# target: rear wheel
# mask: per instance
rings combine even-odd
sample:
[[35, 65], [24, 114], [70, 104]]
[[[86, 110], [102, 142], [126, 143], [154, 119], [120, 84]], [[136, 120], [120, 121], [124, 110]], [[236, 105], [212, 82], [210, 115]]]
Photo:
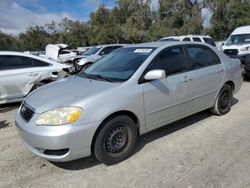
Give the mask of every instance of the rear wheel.
[[210, 110], [213, 114], [221, 116], [227, 113], [231, 110], [231, 106], [233, 94], [231, 86], [227, 84], [225, 84], [220, 91], [215, 103], [214, 108], [213, 106]]
[[136, 146], [138, 138], [137, 129], [134, 121], [129, 117], [128, 116], [122, 115], [123, 116], [119, 116], [115, 117], [104, 124], [104, 125], [97, 135], [94, 145], [94, 153], [96, 158], [101, 162], [107, 165], [110, 165], [118, 163], [124, 160], [130, 156], [134, 150]]

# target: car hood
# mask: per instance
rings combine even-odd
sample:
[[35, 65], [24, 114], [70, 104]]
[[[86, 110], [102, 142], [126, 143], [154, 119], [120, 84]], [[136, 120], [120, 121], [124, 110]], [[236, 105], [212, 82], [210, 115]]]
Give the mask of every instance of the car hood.
[[40, 113], [59, 107], [66, 106], [70, 106], [81, 103], [85, 98], [92, 97], [108, 90], [118, 86], [121, 83], [114, 83], [96, 80], [88, 79], [76, 76], [71, 76], [73, 77], [66, 78], [56, 82], [46, 85], [41, 88], [36, 90], [29, 95], [25, 100], [27, 104], [36, 110], [36, 113]]
[[224, 45], [222, 48], [223, 50], [228, 49], [239, 49], [250, 46], [250, 44], [241, 44], [237, 45]]

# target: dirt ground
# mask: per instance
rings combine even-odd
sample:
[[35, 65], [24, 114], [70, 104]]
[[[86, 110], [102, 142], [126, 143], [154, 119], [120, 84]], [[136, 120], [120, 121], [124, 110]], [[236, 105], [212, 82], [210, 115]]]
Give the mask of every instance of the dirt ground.
[[241, 90], [235, 97], [234, 104], [230, 113], [221, 117], [211, 116], [209, 112], [205, 111], [157, 130], [151, 133], [141, 137], [139, 145], [135, 154], [127, 160], [119, 164], [112, 166], [106, 166], [99, 163], [92, 157], [66, 163], [51, 163], [33, 155], [27, 151], [17, 133], [14, 124], [14, 117], [18, 104], [10, 105], [0, 106], [0, 187], [109, 187], [140, 187], [145, 188], [150, 187], [154, 188], [159, 187], [166, 188], [170, 187], [200, 188], [204, 187], [213, 188], [221, 187], [230, 188], [243, 188], [250, 187], [250, 83], [245, 82]]

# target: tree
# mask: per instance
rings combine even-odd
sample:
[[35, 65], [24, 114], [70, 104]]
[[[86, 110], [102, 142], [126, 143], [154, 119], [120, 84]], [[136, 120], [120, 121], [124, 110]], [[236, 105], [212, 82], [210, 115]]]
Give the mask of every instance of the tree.
[[250, 18], [249, 20], [250, 14], [249, 10], [250, 8], [250, 2], [245, 0], [215, 0], [214, 2], [208, 1], [210, 7], [213, 12], [212, 23], [212, 27], [210, 31], [210, 34], [214, 36], [215, 39], [220, 40], [225, 40], [230, 34], [234, 29], [240, 26], [249, 25], [250, 23]]
[[19, 50], [20, 47], [18, 43], [17, 39], [9, 35], [5, 34], [0, 31], [0, 50], [6, 50], [4, 51], [9, 50]]

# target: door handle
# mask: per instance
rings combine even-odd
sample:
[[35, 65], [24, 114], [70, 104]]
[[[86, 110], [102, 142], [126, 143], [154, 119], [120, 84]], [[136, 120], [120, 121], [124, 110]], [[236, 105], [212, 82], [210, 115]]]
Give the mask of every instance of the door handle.
[[185, 76], [183, 82], [186, 83], [191, 82], [193, 79], [187, 76]]
[[215, 71], [218, 73], [224, 72], [225, 71], [221, 68], [220, 68]]

